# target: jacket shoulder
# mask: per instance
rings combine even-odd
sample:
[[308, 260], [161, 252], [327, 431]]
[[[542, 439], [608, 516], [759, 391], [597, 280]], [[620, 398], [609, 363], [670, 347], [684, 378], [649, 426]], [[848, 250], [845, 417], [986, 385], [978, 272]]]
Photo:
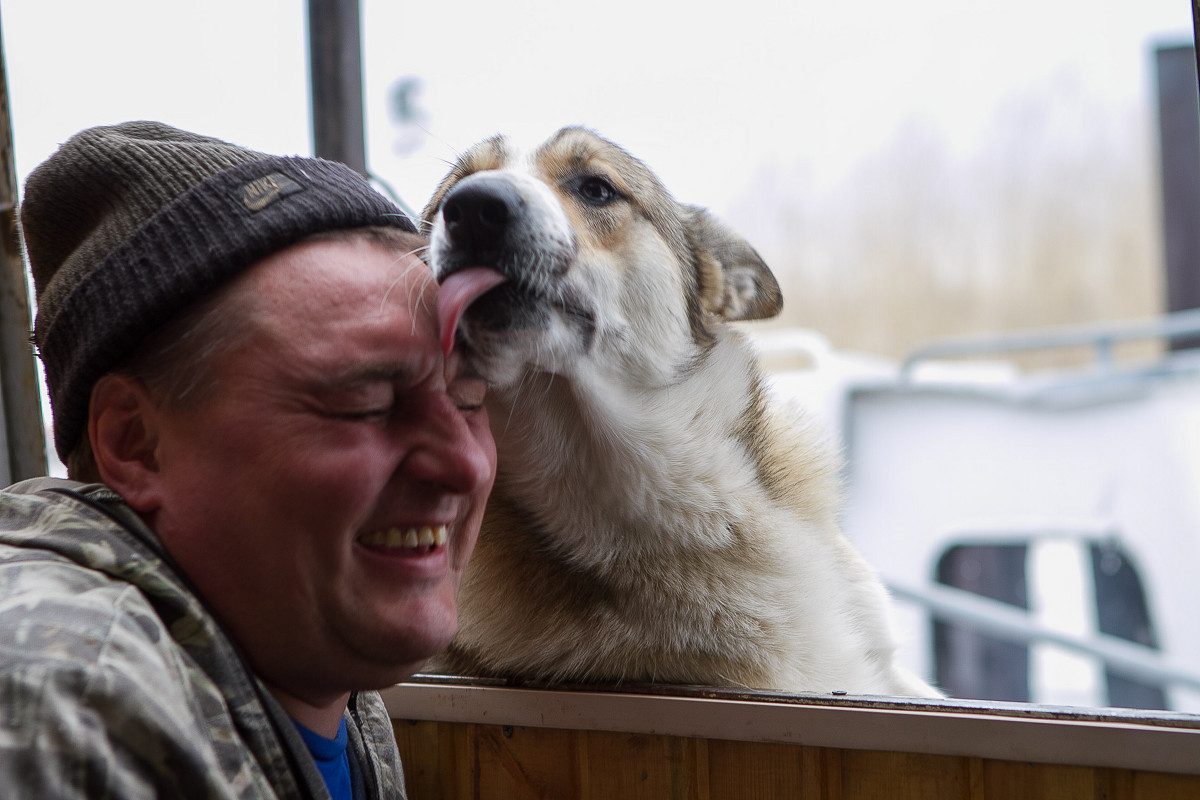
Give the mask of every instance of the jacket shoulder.
[[9, 797], [161, 796], [274, 797], [242, 744], [221, 690], [178, 639], [192, 630], [187, 615], [163, 618], [160, 598], [147, 595], [169, 584], [153, 554], [122, 538], [121, 525], [102, 511], [66, 497], [0, 491], [0, 713], [6, 735], [0, 738], [0, 783]]

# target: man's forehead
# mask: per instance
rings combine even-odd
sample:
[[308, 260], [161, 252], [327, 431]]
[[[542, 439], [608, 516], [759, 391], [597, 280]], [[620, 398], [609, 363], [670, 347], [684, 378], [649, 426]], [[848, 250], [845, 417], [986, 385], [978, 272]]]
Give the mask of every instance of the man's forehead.
[[400, 301], [415, 312], [431, 302], [424, 296], [436, 290], [431, 270], [413, 254], [394, 250], [368, 240], [352, 239], [307, 241], [290, 247], [260, 261], [244, 275], [245, 290], [270, 305], [277, 305], [321, 308], [331, 303], [345, 302], [375, 304]]
[[275, 354], [271, 358], [288, 362], [288, 369], [327, 381], [334, 379], [343, 382], [402, 379], [406, 374], [442, 372], [442, 361], [432, 365], [420, 362], [431, 357], [440, 358], [436, 325], [436, 284], [430, 271], [420, 261], [368, 243], [365, 249], [359, 242], [335, 240], [306, 243], [259, 262], [244, 275], [231, 300], [232, 310], [249, 324], [253, 339]]

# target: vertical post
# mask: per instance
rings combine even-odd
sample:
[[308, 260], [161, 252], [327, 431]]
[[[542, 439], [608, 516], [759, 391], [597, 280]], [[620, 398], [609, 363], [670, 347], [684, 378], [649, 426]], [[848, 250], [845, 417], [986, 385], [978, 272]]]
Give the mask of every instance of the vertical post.
[[[1200, 307], [1200, 215], [1200, 95], [1198, 91], [1196, 51], [1194, 45], [1161, 47], [1156, 50], [1157, 67], [1165, 265], [1167, 273], [1167, 307], [1170, 312]], [[1192, 340], [1187, 342], [1177, 342], [1177, 346], [1197, 346], [1200, 341]]]
[[0, 420], [3, 424], [0, 428], [0, 485], [47, 474], [47, 459], [37, 369], [30, 342], [31, 318], [26, 279], [16, 225], [17, 186], [2, 34], [0, 33], [0, 173]]
[[[1200, 0], [1192, 0], [1193, 24], [1193, 45], [1200, 45]], [[1196, 47], [1197, 63], [1198, 73], [1200, 73], [1200, 47]]]
[[364, 128], [359, 0], [308, 0], [310, 82], [315, 155], [344, 163], [365, 176], [367, 172]]

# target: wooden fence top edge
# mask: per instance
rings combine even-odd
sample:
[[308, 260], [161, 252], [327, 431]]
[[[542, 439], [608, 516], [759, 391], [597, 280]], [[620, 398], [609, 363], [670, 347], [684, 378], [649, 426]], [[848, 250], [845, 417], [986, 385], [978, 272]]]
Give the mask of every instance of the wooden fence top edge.
[[381, 692], [393, 719], [676, 736], [847, 749], [889, 751], [1200, 775], [1200, 716], [1140, 710], [1061, 708], [1014, 703], [780, 694], [707, 689], [612, 687], [527, 688], [488, 682], [420, 677]]

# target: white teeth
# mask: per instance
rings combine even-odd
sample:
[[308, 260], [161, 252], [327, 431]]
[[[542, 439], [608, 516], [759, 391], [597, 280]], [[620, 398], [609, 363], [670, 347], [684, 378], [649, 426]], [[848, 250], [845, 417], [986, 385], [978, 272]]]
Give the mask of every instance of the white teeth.
[[362, 544], [375, 547], [402, 548], [412, 549], [445, 545], [449, 539], [445, 524], [434, 527], [424, 526], [420, 528], [412, 527], [402, 530], [397, 527], [372, 531], [363, 534], [358, 538]]

